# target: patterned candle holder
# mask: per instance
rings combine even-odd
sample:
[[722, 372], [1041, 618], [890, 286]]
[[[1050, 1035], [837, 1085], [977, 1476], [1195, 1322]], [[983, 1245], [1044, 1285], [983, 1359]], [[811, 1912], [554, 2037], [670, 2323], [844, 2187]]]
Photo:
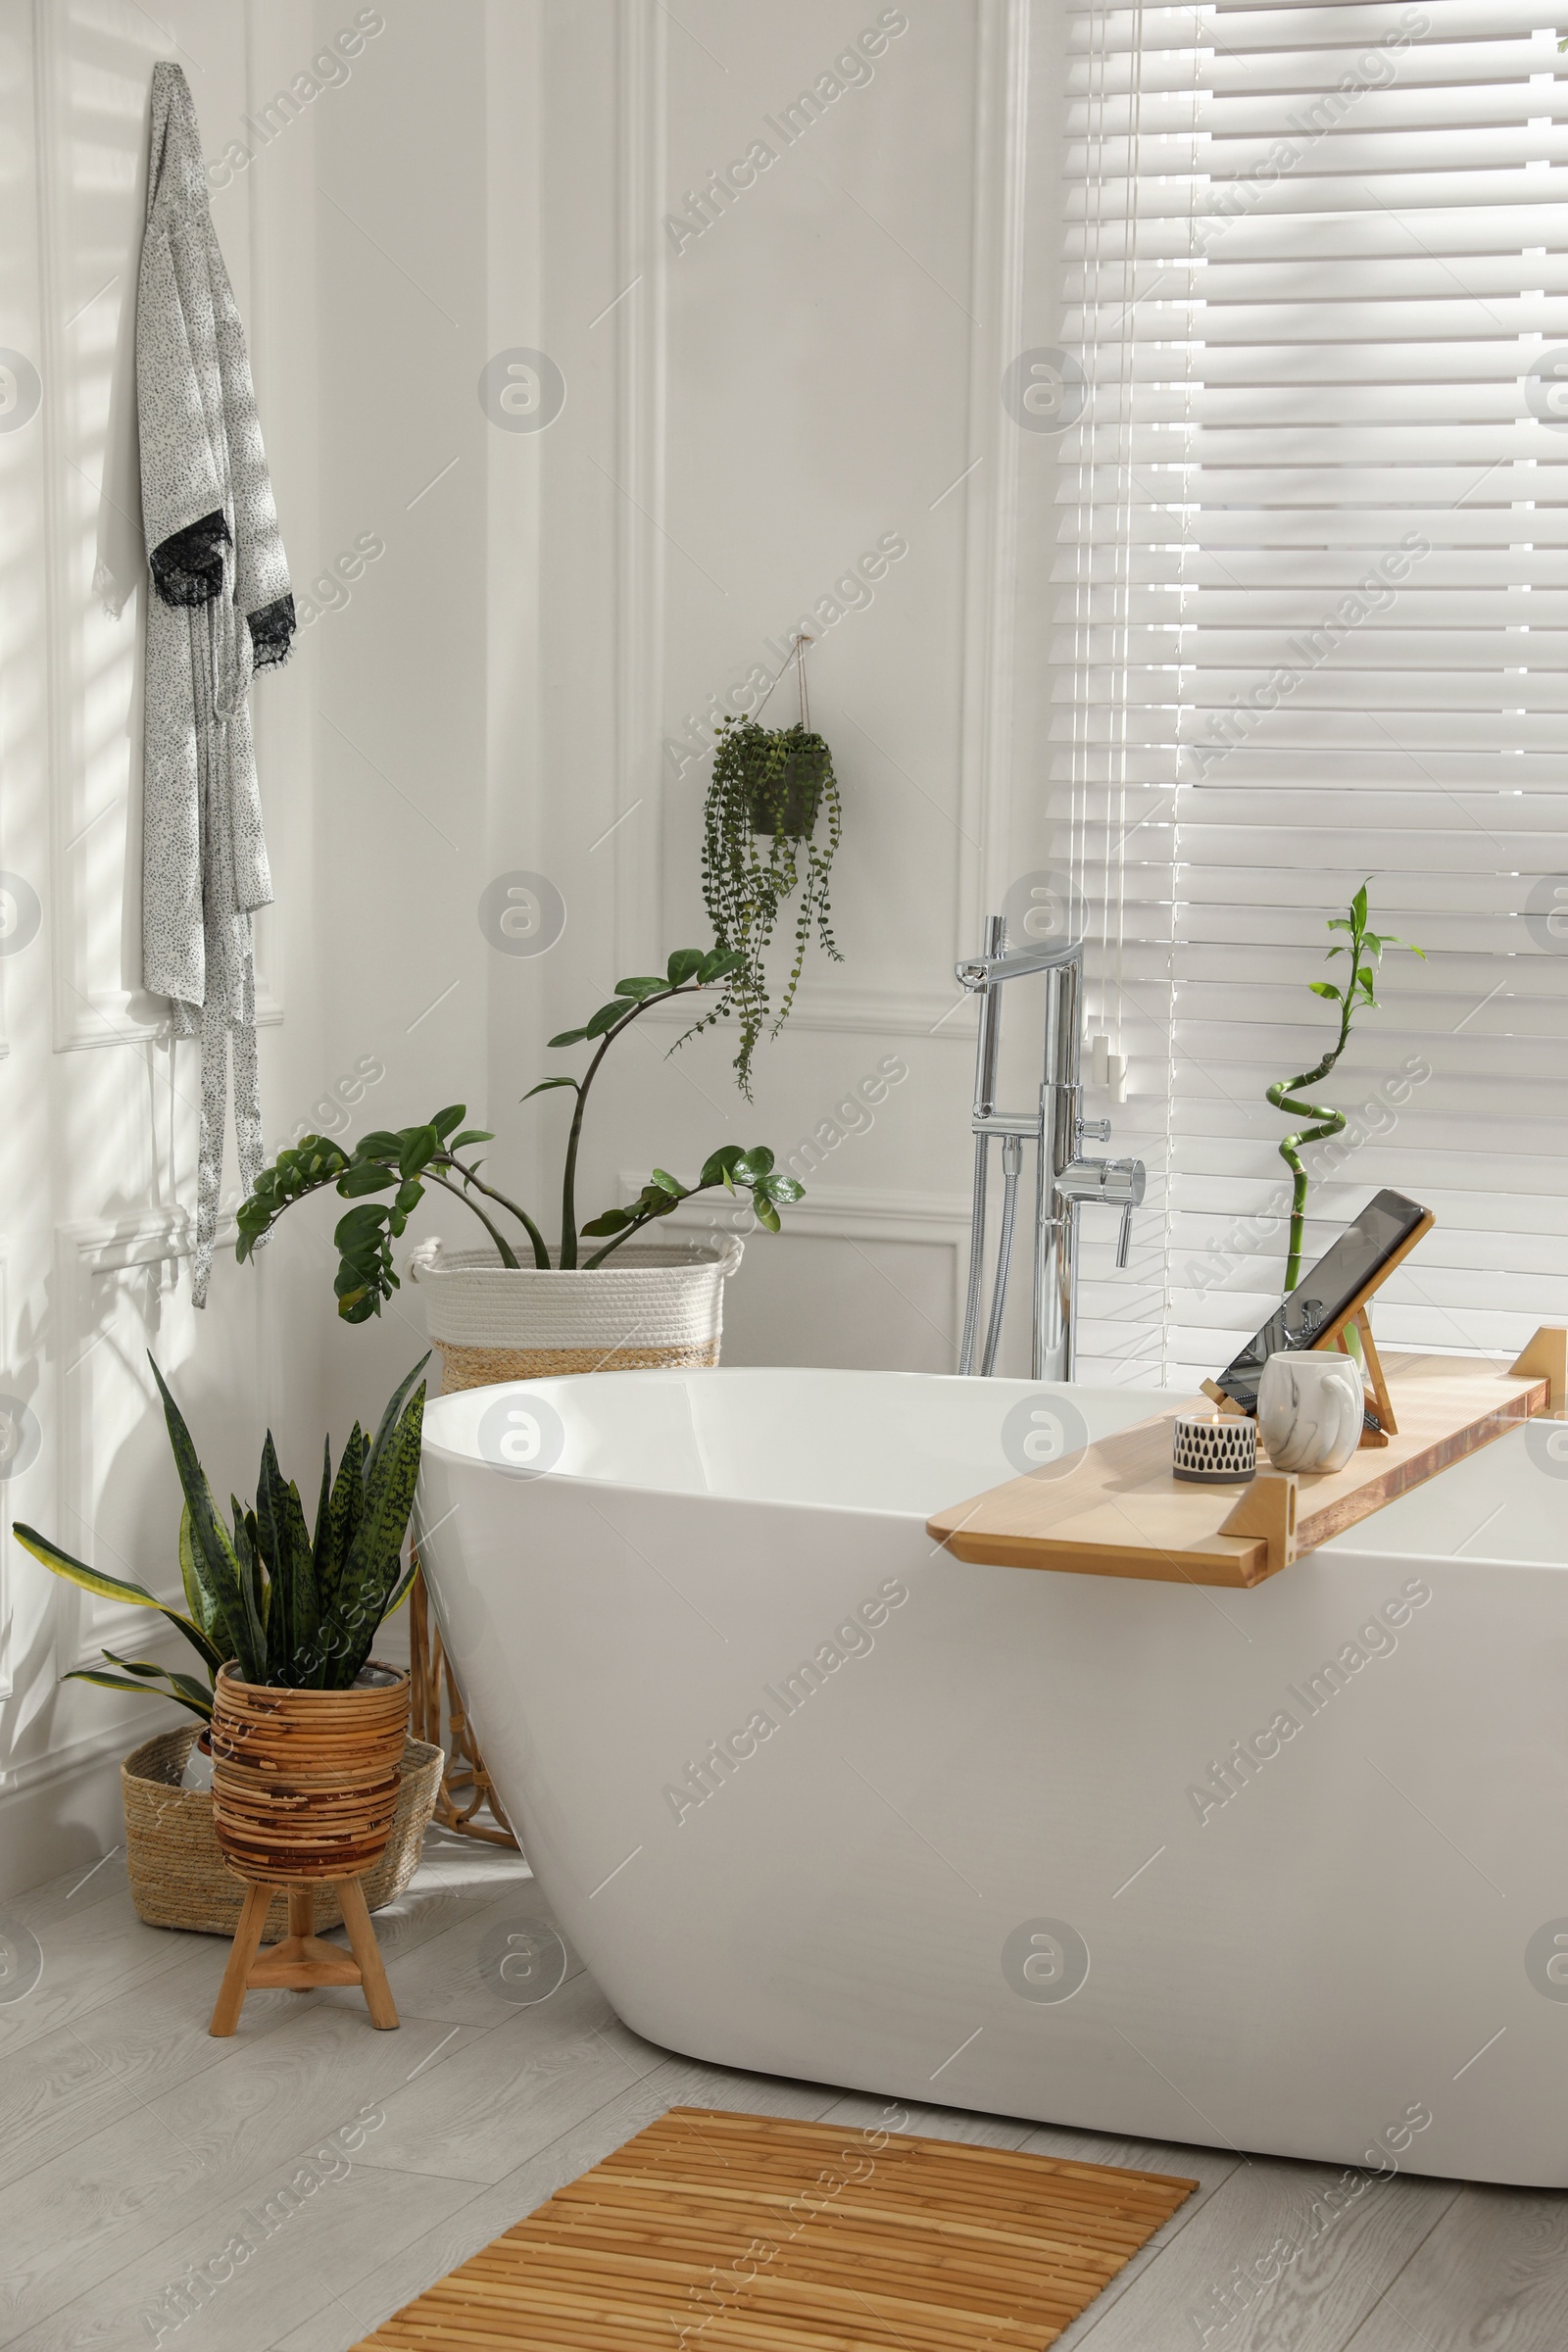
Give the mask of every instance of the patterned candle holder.
[[1256, 1471], [1256, 1424], [1247, 1415], [1178, 1415], [1173, 1426], [1173, 1475], [1178, 1481], [1206, 1485], [1232, 1485], [1250, 1482]]

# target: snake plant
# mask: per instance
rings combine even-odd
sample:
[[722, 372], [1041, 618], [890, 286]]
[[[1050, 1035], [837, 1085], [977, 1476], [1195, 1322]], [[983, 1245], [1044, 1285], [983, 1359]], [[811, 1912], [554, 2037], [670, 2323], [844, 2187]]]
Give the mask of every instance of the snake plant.
[[406, 1376], [390, 1398], [372, 1442], [356, 1421], [334, 1478], [327, 1440], [314, 1534], [308, 1532], [299, 1487], [283, 1479], [270, 1431], [266, 1438], [254, 1509], [231, 1497], [231, 1527], [220, 1513], [187, 1427], [155, 1360], [151, 1359], [184, 1499], [177, 1548], [187, 1609], [171, 1605], [140, 1585], [81, 1563], [25, 1524], [15, 1525], [16, 1538], [42, 1565], [96, 1595], [159, 1610], [186, 1638], [206, 1668], [206, 1680], [103, 1650], [110, 1671], [81, 1667], [64, 1678], [173, 1699], [206, 1721], [213, 1715], [213, 1683], [220, 1666], [233, 1661], [246, 1683], [331, 1691], [351, 1688], [368, 1658], [377, 1628], [405, 1597], [416, 1570], [402, 1568], [402, 1549], [419, 1462], [426, 1356]]
[[1348, 1123], [1344, 1112], [1298, 1098], [1298, 1090], [1317, 1084], [1331, 1073], [1344, 1051], [1357, 1010], [1379, 1008], [1375, 995], [1376, 970], [1387, 947], [1403, 947], [1424, 960], [1424, 950], [1389, 935], [1378, 935], [1369, 928], [1368, 878], [1356, 893], [1346, 913], [1328, 918], [1327, 929], [1348, 933], [1348, 939], [1329, 948], [1325, 960], [1348, 955], [1351, 964], [1344, 988], [1324, 979], [1309, 983], [1313, 995], [1340, 1004], [1339, 1037], [1311, 1070], [1275, 1083], [1266, 1090], [1266, 1099], [1273, 1107], [1316, 1122], [1288, 1136], [1277, 1147], [1292, 1173], [1292, 1203], [1285, 1294], [1295, 1291], [1300, 1276], [1308, 1173], [1300, 1155], [1300, 1147], [1338, 1135]]
[[[419, 1126], [368, 1134], [350, 1155], [319, 1135], [309, 1135], [261, 1173], [238, 1212], [237, 1256], [246, 1260], [289, 1205], [328, 1186], [360, 1204], [340, 1219], [333, 1234], [340, 1260], [334, 1286], [340, 1318], [355, 1324], [378, 1313], [399, 1284], [391, 1250], [429, 1184], [465, 1201], [495, 1245], [502, 1266], [515, 1270], [520, 1262], [513, 1242], [528, 1249], [535, 1269], [593, 1270], [647, 1225], [668, 1214], [693, 1195], [722, 1185], [732, 1193], [748, 1192], [759, 1223], [774, 1234], [780, 1230], [779, 1206], [802, 1199], [805, 1187], [777, 1168], [767, 1147], [724, 1146], [709, 1156], [693, 1186], [657, 1167], [631, 1206], [610, 1208], [578, 1229], [575, 1177], [587, 1098], [609, 1049], [650, 1006], [727, 981], [738, 957], [718, 948], [678, 950], [668, 957], [664, 976], [624, 978], [583, 1025], [550, 1039], [552, 1050], [598, 1043], [581, 1079], [556, 1075], [539, 1081], [522, 1100], [553, 1089], [571, 1088], [576, 1098], [564, 1153], [560, 1250], [554, 1260], [536, 1219], [481, 1178], [470, 1148], [494, 1140], [488, 1130], [465, 1128], [466, 1105], [450, 1105]], [[580, 1240], [603, 1240], [603, 1247], [581, 1258]], [[515, 1222], [511, 1239], [493, 1211]], [[390, 1192], [391, 1201], [373, 1202], [363, 1196]]]

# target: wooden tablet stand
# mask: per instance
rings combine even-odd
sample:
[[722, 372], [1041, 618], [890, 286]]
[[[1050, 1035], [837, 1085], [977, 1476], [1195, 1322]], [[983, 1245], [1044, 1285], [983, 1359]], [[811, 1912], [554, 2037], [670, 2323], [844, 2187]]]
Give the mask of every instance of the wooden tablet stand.
[[[1386, 1381], [1371, 1330], [1369, 1307], [1372, 1298], [1436, 1222], [1433, 1212], [1428, 1209], [1343, 1310], [1312, 1341], [1308, 1352], [1335, 1348], [1355, 1358], [1347, 1334], [1353, 1325], [1358, 1336], [1367, 1408], [1379, 1426], [1362, 1429], [1360, 1447], [1383, 1447], [1398, 1431]], [[1243, 1410], [1214, 1382], [1204, 1379], [1200, 1389], [1225, 1411], [1236, 1412]]]

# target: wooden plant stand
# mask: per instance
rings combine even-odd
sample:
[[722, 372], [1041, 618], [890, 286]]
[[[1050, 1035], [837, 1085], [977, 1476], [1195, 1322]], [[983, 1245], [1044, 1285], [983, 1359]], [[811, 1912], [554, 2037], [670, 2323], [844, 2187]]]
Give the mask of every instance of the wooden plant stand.
[[[373, 2026], [383, 2030], [397, 2029], [399, 2022], [359, 1876], [330, 1882], [339, 1897], [352, 1955], [315, 1936], [313, 1883], [248, 1883], [241, 1915], [209, 2031], [214, 2037], [233, 2035], [248, 1989], [280, 1987], [301, 1991], [322, 1984], [353, 1984], [362, 1986]], [[287, 1893], [289, 1934], [279, 1942], [261, 1949], [261, 1940], [270, 1900], [277, 1890]]]
[[[445, 1830], [520, 1851], [519, 1844], [499, 1800], [468, 1723], [464, 1701], [431, 1614], [422, 1570], [415, 1579], [409, 1597], [410, 1615], [413, 1736], [448, 1751], [433, 1816]], [[475, 1818], [486, 1807], [496, 1827]], [[448, 1732], [443, 1740], [443, 1700]]]
[[[232, 2035], [251, 1986], [278, 1986], [299, 1990], [321, 1984], [359, 1984], [376, 2028], [395, 2029], [399, 2022], [370, 1922], [362, 1878], [382, 1858], [396, 1818], [409, 1719], [410, 1677], [390, 1668], [340, 1690], [247, 1683], [227, 1664], [215, 1678], [212, 1736], [214, 1831], [228, 1869], [247, 1884], [244, 1903], [209, 2031], [216, 2037]], [[314, 1935], [314, 1886], [335, 1888], [353, 1958]], [[260, 1949], [268, 1913], [275, 1892], [286, 1894], [288, 1935], [266, 1951]]]

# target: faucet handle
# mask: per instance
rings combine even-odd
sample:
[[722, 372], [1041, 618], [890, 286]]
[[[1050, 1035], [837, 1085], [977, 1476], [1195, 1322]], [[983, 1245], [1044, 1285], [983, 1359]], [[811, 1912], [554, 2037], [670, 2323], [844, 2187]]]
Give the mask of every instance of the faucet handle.
[[1081, 1118], [1076, 1122], [1076, 1134], [1078, 1142], [1087, 1141], [1108, 1142], [1111, 1134], [1111, 1122], [1107, 1119], [1085, 1120]]
[[1129, 1202], [1123, 1207], [1116, 1250], [1115, 1264], [1118, 1269], [1124, 1269], [1128, 1266], [1133, 1213], [1133, 1204]]

